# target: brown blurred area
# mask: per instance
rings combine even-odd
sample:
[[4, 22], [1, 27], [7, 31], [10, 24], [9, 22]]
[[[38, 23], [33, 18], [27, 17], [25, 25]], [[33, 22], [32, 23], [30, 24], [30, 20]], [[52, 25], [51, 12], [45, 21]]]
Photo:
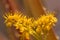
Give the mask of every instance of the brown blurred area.
[[4, 20], [2, 16], [3, 16], [3, 12], [4, 14], [6, 10], [5, 9], [3, 4], [3, 0], [0, 0], [0, 40], [8, 40], [8, 37], [5, 25], [4, 24]]
[[8, 40], [6, 36], [0, 32], [0, 40]]

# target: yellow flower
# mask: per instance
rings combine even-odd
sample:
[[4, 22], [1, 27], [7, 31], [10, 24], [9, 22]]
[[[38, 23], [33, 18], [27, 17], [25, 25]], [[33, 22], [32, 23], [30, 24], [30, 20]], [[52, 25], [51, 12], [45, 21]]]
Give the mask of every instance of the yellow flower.
[[20, 19], [21, 15], [21, 13], [19, 16], [19, 13], [14, 13], [16, 14], [10, 13], [7, 14], [3, 16], [5, 18], [5, 22], [8, 26], [10, 22], [11, 24], [15, 23]]
[[39, 33], [40, 33], [42, 28], [39, 26], [36, 28], [36, 32]]
[[9, 22], [7, 23], [6, 24], [7, 27], [11, 27], [12, 25], [13, 24]]
[[[52, 14], [45, 14], [47, 15], [42, 15], [42, 16], [38, 18], [39, 19], [35, 21], [36, 26], [37, 25], [39, 25], [44, 29], [45, 27], [48, 31], [49, 30], [52, 28], [50, 26], [55, 26], [53, 25], [57, 22], [57, 18]], [[46, 26], [47, 24], [48, 26]]]
[[[4, 15], [6, 26], [8, 26], [8, 27], [15, 27], [16, 31], [18, 28], [19, 30], [22, 34], [25, 33], [25, 35], [24, 35], [26, 39], [29, 39], [29, 34], [35, 36], [35, 38], [39, 39], [37, 37], [40, 37], [40, 35], [39, 34], [43, 35], [45, 31], [49, 31], [54, 25], [57, 22], [57, 18], [53, 14], [46, 14], [46, 15], [43, 15], [39, 17], [39, 18], [36, 20], [35, 19], [29, 18], [21, 14], [20, 14], [21, 12], [14, 12], [14, 13], [9, 13], [9, 14]], [[38, 33], [39, 33], [39, 34]], [[23, 36], [23, 35], [22, 36]]]

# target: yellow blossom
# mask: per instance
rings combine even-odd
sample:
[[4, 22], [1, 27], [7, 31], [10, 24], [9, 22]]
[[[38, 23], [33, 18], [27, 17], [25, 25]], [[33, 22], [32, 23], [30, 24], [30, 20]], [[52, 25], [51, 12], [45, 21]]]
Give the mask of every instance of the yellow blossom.
[[[48, 14], [40, 16], [37, 20], [30, 18], [27, 17], [19, 13], [22, 13], [20, 12], [13, 12], [15, 13], [11, 13], [4, 15], [6, 26], [11, 27], [9, 26], [14, 27], [15, 27], [16, 31], [18, 28], [21, 33], [27, 32], [25, 34], [25, 36], [28, 40], [29, 38], [29, 34], [34, 36], [38, 39], [37, 37], [41, 37], [38, 35], [41, 34], [41, 35], [44, 34], [45, 31], [49, 31], [55, 24], [57, 22], [57, 18], [52, 14]], [[40, 34], [38, 34], [38, 33], [39, 33]], [[22, 34], [22, 36], [23, 36], [23, 35]]]
[[39, 25], [36, 29], [36, 32], [39, 33], [41, 32], [41, 27]]
[[22, 16], [16, 13], [14, 14], [10, 13], [12, 14], [7, 14], [4, 16], [5, 20], [6, 18], [5, 23], [7, 23], [8, 26], [10, 22], [10, 24], [17, 22], [20, 18]]

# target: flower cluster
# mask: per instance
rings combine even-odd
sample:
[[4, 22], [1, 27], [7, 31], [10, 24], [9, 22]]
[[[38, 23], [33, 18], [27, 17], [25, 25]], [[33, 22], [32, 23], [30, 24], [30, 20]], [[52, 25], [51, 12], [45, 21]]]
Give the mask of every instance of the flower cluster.
[[[57, 21], [57, 18], [52, 14], [48, 14], [40, 16], [37, 20], [33, 19], [34, 18], [29, 18], [21, 14], [23, 13], [20, 12], [17, 12], [13, 13], [9, 13], [5, 15], [4, 15], [6, 26], [11, 27], [15, 27], [18, 31], [18, 28], [20, 33], [25, 33], [26, 35], [25, 34], [26, 38], [26, 39], [30, 39], [29, 38], [30, 33], [32, 35], [36, 38], [37, 37], [38, 37], [40, 36], [36, 33], [40, 33], [44, 30], [45, 32], [45, 30], [49, 31], [52, 27], [53, 26], [54, 26]], [[38, 38], [36, 39], [38, 40]]]
[[47, 15], [43, 15], [38, 18], [39, 19], [35, 21], [35, 26], [36, 24], [39, 28], [39, 25], [42, 29], [49, 30], [50, 30], [52, 26], [54, 26], [57, 21], [57, 18], [52, 14], [45, 14]]

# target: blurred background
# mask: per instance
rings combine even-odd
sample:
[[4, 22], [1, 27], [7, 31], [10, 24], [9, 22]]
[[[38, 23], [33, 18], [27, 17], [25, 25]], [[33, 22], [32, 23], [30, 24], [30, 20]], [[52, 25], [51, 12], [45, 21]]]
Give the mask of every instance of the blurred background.
[[[55, 28], [53, 28], [55, 33], [55, 32], [58, 38], [58, 40], [60, 40], [60, 0], [42, 0], [42, 3], [43, 5], [47, 10], [49, 10], [49, 11], [55, 11], [56, 12], [56, 16], [58, 18], [58, 21]], [[8, 38], [7, 31], [6, 31], [6, 28], [4, 23], [4, 20], [2, 16], [3, 16], [4, 13], [9, 11], [8, 5], [4, 3], [6, 3], [6, 0], [0, 0], [0, 31], [1, 33], [4, 33], [2, 34], [4, 37]], [[24, 10], [23, 0], [14, 0], [15, 3], [17, 3], [18, 6], [18, 10], [20, 10], [21, 12], [26, 12]], [[32, 14], [27, 14], [29, 15], [32, 16]], [[4, 35], [3, 35], [4, 34]]]

